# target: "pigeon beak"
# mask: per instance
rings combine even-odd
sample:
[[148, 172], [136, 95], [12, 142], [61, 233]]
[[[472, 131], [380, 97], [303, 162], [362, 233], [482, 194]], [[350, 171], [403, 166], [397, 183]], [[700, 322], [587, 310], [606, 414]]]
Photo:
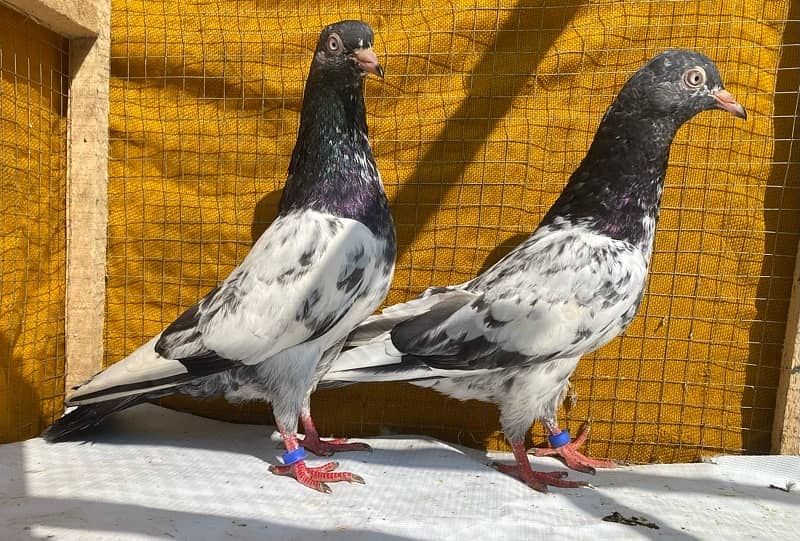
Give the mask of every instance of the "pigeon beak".
[[747, 115], [743, 106], [737, 102], [731, 93], [724, 89], [721, 89], [711, 93], [716, 101], [717, 107], [729, 112], [739, 118], [746, 119]]
[[378, 59], [371, 47], [367, 47], [354, 50], [351, 56], [359, 67], [364, 71], [375, 74], [382, 78], [384, 77], [384, 71], [378, 61]]

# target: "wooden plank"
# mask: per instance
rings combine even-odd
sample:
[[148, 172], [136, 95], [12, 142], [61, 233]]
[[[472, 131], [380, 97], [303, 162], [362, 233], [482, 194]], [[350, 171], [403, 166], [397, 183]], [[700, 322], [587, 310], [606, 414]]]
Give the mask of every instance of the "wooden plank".
[[99, 25], [101, 21], [97, 5], [105, 4], [107, 0], [101, 0], [96, 2], [84, 0], [0, 0], [5, 4], [35, 20], [39, 24], [54, 31], [59, 34], [70, 39], [95, 37], [99, 32]]
[[[800, 116], [800, 96], [796, 93], [800, 82], [800, 48], [788, 45], [800, 43], [800, 3], [791, 1], [783, 35], [783, 42], [786, 46], [782, 47], [774, 98], [774, 106], [775, 142], [774, 165], [777, 183], [781, 181], [788, 184], [800, 174], [800, 146], [794, 142], [796, 124]], [[786, 332], [781, 360], [772, 434], [772, 453], [800, 454], [800, 246], [796, 256], [790, 300], [786, 324]]]
[[786, 334], [781, 362], [780, 373], [772, 435], [772, 453], [799, 455], [800, 451], [800, 248], [799, 246], [794, 272], [792, 290], [787, 320]]
[[76, 39], [70, 41], [70, 63], [72, 76], [69, 94], [69, 113], [67, 199], [67, 260], [65, 328], [66, 338], [66, 385], [67, 389], [89, 377], [101, 369], [103, 358], [103, 335], [105, 304], [105, 287], [108, 204], [107, 200], [110, 32], [110, 0], [95, 1], [97, 16], [97, 37], [93, 39]]

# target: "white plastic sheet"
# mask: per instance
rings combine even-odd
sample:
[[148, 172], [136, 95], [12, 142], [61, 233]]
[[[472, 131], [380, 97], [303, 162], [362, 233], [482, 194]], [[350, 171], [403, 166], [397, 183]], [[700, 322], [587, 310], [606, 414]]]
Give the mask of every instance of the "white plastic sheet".
[[[540, 494], [487, 465], [490, 459], [512, 462], [511, 454], [487, 455], [425, 437], [405, 436], [365, 439], [375, 451], [337, 454], [342, 469], [362, 474], [367, 485], [334, 483], [332, 495], [322, 495], [266, 470], [282, 451], [267, 427], [223, 423], [146, 405], [119, 414], [91, 436], [94, 443], [70, 442], [49, 445], [39, 438], [0, 446], [0, 540], [25, 539], [90, 540], [163, 539], [208, 540], [354, 540], [621, 539], [794, 539], [800, 529], [800, 457], [774, 456], [718, 457], [707, 463], [635, 466], [599, 472], [595, 477], [570, 472], [570, 478], [590, 480], [595, 489], [551, 489], [551, 494]], [[615, 512], [656, 524], [658, 528], [603, 521]], [[558, 461], [532, 458], [534, 467], [543, 470], [563, 469]], [[798, 482], [790, 493], [770, 486], [785, 487]], [[311, 465], [324, 462], [324, 458], [311, 458]]]

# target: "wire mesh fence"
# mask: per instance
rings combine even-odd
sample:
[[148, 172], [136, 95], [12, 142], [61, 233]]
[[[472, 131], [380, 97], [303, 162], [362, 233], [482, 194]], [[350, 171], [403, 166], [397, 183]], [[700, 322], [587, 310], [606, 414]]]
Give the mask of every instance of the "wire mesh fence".
[[[566, 425], [592, 418], [591, 453], [640, 462], [693, 460], [708, 452], [767, 452], [798, 233], [798, 93], [800, 38], [798, 6], [785, 1], [449, 2], [223, 2], [116, 0], [112, 9], [111, 127], [106, 348], [106, 363], [117, 361], [161, 329], [227, 275], [273, 218], [296, 134], [303, 85], [318, 32], [325, 24], [349, 17], [372, 24], [386, 80], [367, 82], [367, 105], [371, 139], [395, 217], [400, 245], [396, 276], [387, 303], [401, 302], [430, 286], [464, 282], [529, 235], [583, 156], [603, 113], [628, 76], [657, 52], [677, 47], [701, 50], [716, 61], [728, 88], [749, 111], [744, 124], [711, 112], [697, 117], [680, 131], [672, 150], [648, 292], [637, 319], [625, 336], [582, 361], [573, 379], [574, 400], [567, 400]], [[361, 385], [314, 395], [314, 408], [321, 430], [354, 436], [385, 431], [422, 432], [472, 445], [504, 446], [494, 406], [459, 402], [402, 384]], [[228, 419], [272, 422], [266, 406], [172, 401], [173, 405]], [[536, 427], [530, 437], [538, 442], [543, 436]]]
[[67, 41], [42, 27], [33, 20], [0, 5], [0, 217], [0, 381], [0, 442], [19, 440], [35, 436], [59, 415], [63, 407], [64, 385], [64, 329], [65, 215], [68, 49]]

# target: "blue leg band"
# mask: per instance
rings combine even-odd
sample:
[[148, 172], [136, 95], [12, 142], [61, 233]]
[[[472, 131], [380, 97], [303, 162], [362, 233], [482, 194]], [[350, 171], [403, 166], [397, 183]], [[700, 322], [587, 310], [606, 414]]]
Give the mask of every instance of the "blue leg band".
[[551, 447], [555, 448], [560, 447], [570, 442], [571, 438], [570, 434], [568, 430], [563, 430], [557, 434], [553, 434], [548, 437], [549, 442]]
[[288, 466], [296, 463], [305, 459], [306, 455], [305, 450], [302, 446], [294, 450], [284, 453], [281, 457], [283, 464]]

